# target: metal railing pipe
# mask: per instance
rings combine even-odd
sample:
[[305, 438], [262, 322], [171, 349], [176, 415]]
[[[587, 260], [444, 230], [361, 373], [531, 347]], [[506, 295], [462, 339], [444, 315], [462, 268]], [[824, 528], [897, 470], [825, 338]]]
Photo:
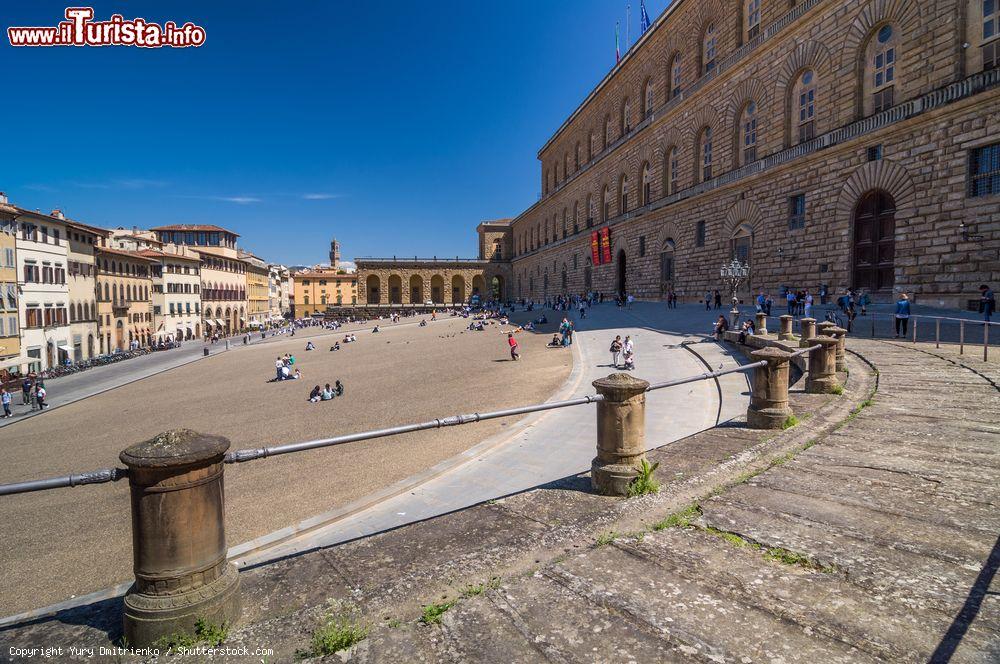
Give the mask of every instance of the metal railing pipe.
[[94, 484], [111, 482], [123, 479], [129, 475], [127, 469], [119, 468], [106, 468], [89, 472], [37, 480], [31, 480], [22, 482], [0, 485], [0, 495], [10, 495], [59, 488], [72, 487], [87, 484]]

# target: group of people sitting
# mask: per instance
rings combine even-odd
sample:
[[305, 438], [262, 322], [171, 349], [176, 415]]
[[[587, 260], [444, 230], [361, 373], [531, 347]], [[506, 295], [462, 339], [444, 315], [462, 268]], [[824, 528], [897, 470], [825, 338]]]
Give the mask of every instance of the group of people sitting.
[[301, 371], [297, 368], [293, 369], [295, 362], [295, 358], [289, 354], [286, 354], [277, 358], [275, 363], [276, 371], [276, 376], [274, 381], [293, 380], [301, 378]]
[[319, 385], [314, 386], [309, 396], [308, 401], [314, 403], [321, 401], [327, 401], [337, 397], [343, 396], [344, 392], [343, 384], [340, 380], [336, 380], [333, 387], [328, 383], [321, 389]]

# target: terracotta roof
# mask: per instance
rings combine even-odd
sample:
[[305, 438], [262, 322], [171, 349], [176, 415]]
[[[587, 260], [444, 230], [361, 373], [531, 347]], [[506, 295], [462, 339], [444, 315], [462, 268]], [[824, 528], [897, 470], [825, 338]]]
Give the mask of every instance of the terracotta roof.
[[140, 254], [140, 253], [116, 249], [108, 247], [96, 247], [97, 251], [103, 253], [107, 253], [119, 255], [135, 259], [144, 260], [150, 262], [155, 262], [151, 259], [146, 257]]
[[146, 249], [136, 252], [142, 255], [142, 256], [160, 258], [166, 258], [190, 261], [191, 262], [201, 262], [198, 258], [159, 251], [151, 249]]
[[101, 228], [96, 227], [77, 221], [66, 219], [65, 222], [68, 226], [76, 228], [80, 230], [98, 235], [102, 235], [106, 237], [110, 235], [111, 231]]
[[205, 224], [174, 224], [155, 227], [151, 228], [152, 231], [214, 231], [227, 233], [238, 237], [239, 234], [215, 225]]
[[308, 271], [296, 273], [292, 276], [296, 278], [349, 279], [353, 279], [357, 278], [357, 275], [353, 273], [341, 274], [334, 272], [327, 272]]

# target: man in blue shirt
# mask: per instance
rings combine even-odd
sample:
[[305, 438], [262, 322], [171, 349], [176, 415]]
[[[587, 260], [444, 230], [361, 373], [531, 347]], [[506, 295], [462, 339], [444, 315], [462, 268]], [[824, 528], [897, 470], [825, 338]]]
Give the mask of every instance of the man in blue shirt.
[[982, 284], [979, 289], [981, 293], [981, 297], [980, 312], [984, 314], [984, 320], [990, 323], [992, 314], [996, 311], [996, 301], [994, 292], [990, 289], [988, 285]]

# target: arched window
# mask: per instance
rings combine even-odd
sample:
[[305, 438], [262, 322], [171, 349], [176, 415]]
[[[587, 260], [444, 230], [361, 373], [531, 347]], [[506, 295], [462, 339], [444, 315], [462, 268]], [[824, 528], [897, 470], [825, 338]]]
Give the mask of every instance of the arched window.
[[591, 228], [594, 223], [594, 207], [593, 198], [592, 194], [588, 194], [586, 201], [586, 227]]
[[609, 191], [609, 187], [605, 185], [602, 191], [601, 198], [601, 203], [603, 215], [602, 221], [607, 222], [611, 217], [611, 203]]
[[579, 171], [580, 167], [581, 147], [578, 141], [575, 146], [574, 152], [575, 156], [575, 168], [574, 172]]
[[682, 77], [683, 73], [682, 60], [682, 54], [678, 52], [671, 59], [669, 71], [669, 97], [672, 99], [682, 93]]
[[578, 211], [579, 205], [578, 201], [575, 200], [573, 210], [573, 233], [576, 234], [579, 232], [579, 222]]
[[744, 37], [745, 41], [749, 41], [755, 38], [759, 34], [761, 15], [761, 0], [744, 0], [744, 5], [745, 9], [744, 18], [745, 32]]
[[596, 151], [596, 136], [595, 132], [591, 132], [588, 137], [588, 149], [587, 158], [588, 162], [592, 160], [594, 155]]
[[[995, 68], [1000, 67], [1000, 20], [1000, 3], [996, 0], [981, 0], [982, 20], [982, 47], [983, 71], [987, 71]], [[980, 0], [976, 0], [978, 5]]]
[[562, 212], [562, 234], [561, 236], [564, 240], [567, 235], [567, 211], [565, 207]]
[[741, 157], [741, 164], [746, 164], [756, 160], [757, 132], [757, 123], [756, 104], [752, 101], [745, 106], [740, 118], [739, 127], [738, 143]]
[[604, 133], [604, 146], [605, 150], [613, 141], [612, 132], [612, 121], [610, 116], [606, 116], [605, 120]]
[[664, 195], [668, 196], [676, 193], [677, 189], [678, 167], [678, 150], [674, 145], [666, 150], [664, 157], [663, 172], [663, 181], [662, 186]]
[[647, 79], [647, 80], [644, 86], [643, 97], [643, 102], [644, 106], [643, 111], [643, 118], [649, 118], [652, 114], [655, 106], [654, 89], [652, 79]]
[[564, 153], [563, 164], [563, 180], [568, 179], [569, 174], [568, 165], [568, 153]]
[[716, 29], [714, 23], [710, 23], [705, 30], [702, 43], [702, 73], [707, 74], [715, 68], [716, 53], [717, 49]]
[[624, 136], [631, 131], [631, 118], [630, 101], [626, 98], [623, 103], [622, 108], [620, 122], [620, 135]]
[[660, 254], [661, 288], [663, 292], [669, 290], [674, 280], [674, 269], [675, 241], [671, 238], [667, 238], [663, 243]]
[[699, 138], [697, 148], [698, 158], [698, 175], [701, 182], [712, 179], [713, 149], [712, 127], [705, 127], [699, 134]]
[[880, 27], [869, 40], [865, 53], [863, 108], [864, 115], [878, 113], [892, 107], [894, 103], [894, 91], [896, 80], [896, 67], [899, 54], [899, 38], [896, 29], [891, 25], [887, 24]]
[[543, 174], [543, 194], [547, 194], [549, 189], [549, 174], [547, 170]]
[[797, 143], [812, 140], [815, 136], [816, 95], [817, 85], [817, 78], [812, 70], [807, 69], [801, 73], [793, 89], [793, 107], [792, 112], [794, 113], [793, 134], [797, 136]]
[[642, 166], [641, 170], [640, 193], [640, 205], [644, 206], [649, 204], [651, 200], [651, 175], [649, 163], [645, 162]]
[[629, 186], [627, 174], [621, 174], [619, 183], [620, 214], [625, 214], [628, 210], [628, 198], [629, 192], [628, 188]]

